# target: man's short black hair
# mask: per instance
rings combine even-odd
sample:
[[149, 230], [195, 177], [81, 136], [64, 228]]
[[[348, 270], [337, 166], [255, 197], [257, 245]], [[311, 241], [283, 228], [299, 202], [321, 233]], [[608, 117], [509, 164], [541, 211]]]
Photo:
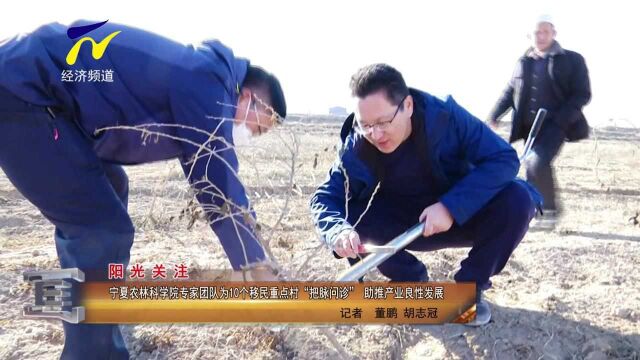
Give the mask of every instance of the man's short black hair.
[[388, 100], [394, 105], [399, 105], [404, 98], [409, 94], [409, 90], [400, 72], [387, 64], [379, 63], [366, 66], [360, 69], [352, 76], [350, 84], [352, 95], [361, 99], [382, 90], [385, 94]]
[[273, 74], [269, 73], [262, 68], [254, 65], [250, 65], [247, 70], [247, 73], [243, 82], [242, 87], [246, 87], [254, 89], [259, 89], [265, 92], [269, 98], [271, 107], [283, 120], [285, 118], [287, 113], [285, 97], [278, 79]]

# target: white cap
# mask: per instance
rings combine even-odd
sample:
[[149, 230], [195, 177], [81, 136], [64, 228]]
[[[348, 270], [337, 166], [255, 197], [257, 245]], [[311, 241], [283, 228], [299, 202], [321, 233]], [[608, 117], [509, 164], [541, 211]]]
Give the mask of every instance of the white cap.
[[536, 26], [541, 23], [548, 23], [555, 26], [553, 18], [549, 15], [548, 14], [544, 14], [539, 16], [538, 17], [536, 20]]

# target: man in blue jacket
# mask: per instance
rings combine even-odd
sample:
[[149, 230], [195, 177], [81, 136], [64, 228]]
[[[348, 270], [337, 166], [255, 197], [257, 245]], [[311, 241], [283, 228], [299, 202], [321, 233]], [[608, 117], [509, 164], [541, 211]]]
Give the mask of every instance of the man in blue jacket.
[[477, 283], [477, 325], [486, 324], [490, 319], [490, 310], [481, 293], [491, 286], [490, 277], [500, 272], [528, 229], [528, 224], [535, 214], [539, 195], [527, 184], [515, 179], [520, 165], [515, 150], [451, 98], [442, 101], [424, 92], [408, 88], [402, 76], [397, 70], [386, 64], [375, 64], [360, 69], [351, 79], [352, 95], [357, 98], [357, 111], [348, 117], [341, 131], [342, 149], [325, 183], [318, 188], [311, 201], [311, 207], [317, 228], [322, 238], [338, 257], [348, 257], [351, 264], [357, 262], [366, 242], [381, 246], [420, 221], [424, 223], [423, 236], [378, 266], [382, 274], [394, 281], [427, 281], [428, 277], [426, 266], [406, 250], [429, 251], [451, 247], [472, 247], [468, 257], [462, 261], [454, 280]]
[[[112, 263], [128, 264], [135, 229], [127, 212], [128, 179], [121, 165], [143, 163], [178, 158], [234, 269], [251, 268], [267, 259], [264, 250], [255, 235], [255, 221], [244, 188], [237, 176], [238, 163], [233, 144], [266, 131], [287, 115], [285, 100], [278, 79], [244, 59], [236, 58], [231, 50], [217, 41], [207, 41], [196, 47], [183, 45], [151, 33], [121, 25], [80, 21], [68, 28], [56, 23], [43, 26], [28, 34], [0, 42], [0, 166], [13, 185], [55, 225], [55, 240], [61, 268], [80, 268], [89, 280], [106, 280], [108, 265]], [[119, 329], [116, 325], [64, 324], [65, 340], [62, 358], [102, 357], [112, 359], [129, 357]], [[155, 133], [150, 137], [133, 130], [99, 130], [111, 126], [137, 127]], [[276, 279], [268, 271], [255, 273], [255, 278], [266, 280]], [[73, 40], [88, 33], [91, 39]]]

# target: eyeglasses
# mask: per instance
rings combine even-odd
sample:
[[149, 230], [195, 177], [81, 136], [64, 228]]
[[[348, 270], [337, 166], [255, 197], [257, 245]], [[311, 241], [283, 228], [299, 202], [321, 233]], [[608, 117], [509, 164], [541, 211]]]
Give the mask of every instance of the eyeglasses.
[[376, 127], [380, 131], [387, 131], [394, 120], [408, 95], [406, 95], [400, 102], [397, 107], [393, 115], [390, 120], [382, 121], [378, 122], [374, 124], [362, 124], [359, 119], [355, 121], [354, 126], [355, 130], [362, 135], [371, 135]]

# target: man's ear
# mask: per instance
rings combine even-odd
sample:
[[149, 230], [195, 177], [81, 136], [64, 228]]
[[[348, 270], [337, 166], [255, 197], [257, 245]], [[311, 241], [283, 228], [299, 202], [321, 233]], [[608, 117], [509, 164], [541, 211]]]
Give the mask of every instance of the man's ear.
[[247, 103], [251, 100], [252, 94], [253, 93], [252, 90], [246, 87], [244, 87], [240, 89], [240, 91], [238, 99], [238, 103], [240, 104], [240, 102], [247, 102]]
[[237, 109], [242, 111], [243, 112], [247, 110], [251, 105], [252, 101], [253, 93], [251, 89], [245, 87], [241, 89], [238, 98], [237, 104]]
[[410, 95], [408, 95], [405, 101], [404, 108], [405, 106], [405, 111], [407, 111], [411, 117], [412, 113], [413, 115], [414, 104], [414, 100], [412, 96]]
[[236, 122], [238, 122], [245, 119], [247, 114], [246, 113], [249, 108], [251, 101], [252, 93], [250, 89], [246, 88], [241, 88], [237, 99], [235, 115], [234, 117]]

